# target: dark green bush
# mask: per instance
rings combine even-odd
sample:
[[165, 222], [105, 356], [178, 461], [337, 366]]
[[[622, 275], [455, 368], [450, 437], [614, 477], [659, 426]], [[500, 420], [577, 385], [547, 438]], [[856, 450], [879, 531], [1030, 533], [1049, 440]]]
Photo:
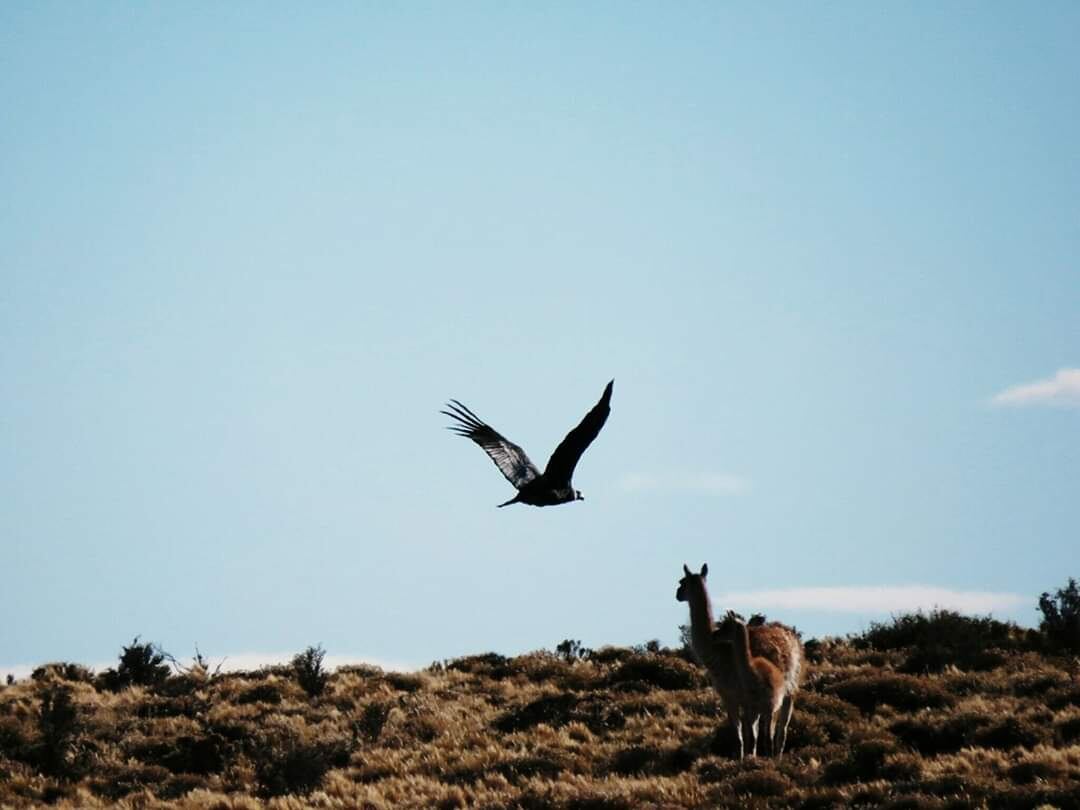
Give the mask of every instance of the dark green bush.
[[728, 783], [727, 787], [735, 796], [762, 797], [781, 797], [787, 795], [793, 786], [790, 780], [782, 774], [771, 770], [752, 770], [739, 774]]
[[389, 702], [375, 701], [364, 706], [359, 718], [354, 724], [355, 733], [369, 742], [376, 742], [380, 736], [383, 728], [389, 716], [392, 706]]
[[229, 744], [222, 736], [214, 734], [203, 736], [186, 735], [166, 740], [153, 741], [134, 748], [131, 752], [135, 757], [148, 765], [160, 766], [175, 774], [191, 774], [204, 776], [221, 772], [224, 767]]
[[581, 722], [596, 734], [621, 728], [626, 724], [626, 716], [619, 705], [611, 700], [611, 696], [602, 693], [579, 697], [570, 691], [541, 697], [524, 705], [510, 709], [494, 721], [493, 725], [499, 732], [510, 733], [529, 729], [541, 723], [557, 728], [571, 722]]
[[633, 645], [633, 651], [639, 655], [656, 655], [661, 653], [663, 649], [661, 642], [657, 639], [652, 639], [637, 645]]
[[840, 784], [858, 781], [865, 782], [880, 778], [887, 757], [897, 751], [896, 741], [888, 737], [872, 736], [855, 741], [850, 747], [847, 758], [832, 761], [826, 766], [824, 777], [825, 783]]
[[692, 689], [704, 685], [704, 677], [698, 669], [673, 655], [664, 656], [654, 655], [635, 655], [621, 663], [623, 664], [607, 678], [608, 685], [616, 685], [634, 682], [640, 682], [652, 687], [668, 690]]
[[646, 773], [662, 756], [661, 750], [655, 746], [633, 746], [616, 753], [610, 766], [611, 771], [620, 775], [636, 775]]
[[421, 675], [414, 673], [390, 672], [383, 677], [385, 682], [396, 690], [404, 692], [411, 693], [418, 691], [423, 688], [426, 682]]
[[1070, 706], [1080, 706], [1080, 683], [1053, 689], [1047, 692], [1044, 698], [1046, 705], [1051, 708], [1057, 710]]
[[912, 711], [924, 708], [938, 708], [952, 704], [953, 698], [935, 681], [911, 675], [884, 672], [878, 674], [856, 676], [836, 683], [826, 689], [827, 693], [833, 694], [870, 714], [882, 703], [901, 710]]
[[1073, 717], [1065, 720], [1056, 726], [1055, 730], [1057, 735], [1063, 744], [1070, 745], [1077, 743], [1080, 739], [1080, 717]]
[[1040, 625], [1040, 630], [1052, 646], [1071, 651], [1080, 651], [1080, 590], [1075, 579], [1070, 577], [1066, 586], [1057, 590], [1053, 596], [1045, 591], [1039, 598], [1039, 608], [1043, 616]]
[[908, 654], [901, 671], [912, 673], [939, 672], [950, 664], [967, 669], [990, 669], [1003, 663], [1002, 655], [992, 651], [1021, 649], [1026, 645], [1024, 632], [1013, 623], [999, 621], [987, 616], [966, 616], [957, 612], [943, 609], [936, 609], [928, 613], [918, 612], [895, 616], [890, 623], [873, 622], [867, 631], [850, 640], [855, 649], [892, 650], [905, 650]]
[[447, 670], [480, 675], [499, 680], [509, 677], [514, 672], [510, 659], [498, 653], [490, 652], [483, 654], [463, 657], [452, 660], [444, 665]]
[[570, 721], [571, 714], [578, 702], [577, 697], [570, 692], [544, 696], [524, 705], [507, 712], [495, 721], [495, 729], [505, 733], [511, 733], [531, 728], [541, 723], [554, 727], [563, 725]]
[[168, 770], [160, 766], [131, 762], [120, 768], [110, 770], [100, 775], [91, 782], [94, 792], [113, 801], [117, 801], [133, 793], [162, 786], [168, 782], [172, 775]]
[[236, 699], [236, 704], [243, 705], [261, 703], [272, 705], [277, 705], [281, 703], [282, 699], [282, 694], [279, 686], [271, 682], [256, 684], [256, 685], [240, 693]]
[[98, 677], [98, 681], [101, 686], [112, 691], [117, 691], [135, 685], [154, 687], [164, 684], [170, 674], [170, 668], [166, 661], [169, 656], [154, 643], [140, 644], [138, 635], [129, 646], [122, 647], [118, 668], [107, 670]]
[[184, 773], [173, 776], [154, 789], [158, 798], [166, 801], [181, 798], [193, 790], [210, 788], [210, 783], [205, 777], [189, 773]]
[[946, 717], [921, 715], [901, 719], [890, 725], [890, 731], [904, 743], [925, 756], [953, 753], [967, 747], [978, 747], [1008, 750], [1019, 747], [1031, 748], [1041, 742], [1050, 742], [1051, 733], [1047, 725], [1016, 717], [996, 718], [992, 716], [972, 713], [963, 713]]
[[326, 651], [319, 645], [309, 647], [293, 657], [291, 665], [299, 684], [310, 697], [317, 697], [323, 693], [329, 678], [329, 674], [323, 667], [323, 661]]
[[905, 744], [925, 756], [934, 756], [958, 751], [962, 748], [973, 745], [976, 733], [993, 722], [992, 717], [969, 713], [963, 713], [944, 718], [937, 715], [921, 714], [900, 719], [890, 725], [889, 730]]
[[93, 673], [86, 667], [80, 664], [65, 662], [55, 662], [36, 667], [31, 674], [31, 680], [38, 682], [50, 679], [56, 679], [74, 682], [93, 683], [94, 679]]
[[582, 645], [579, 640], [565, 639], [556, 646], [555, 653], [563, 660], [568, 663], [585, 658], [589, 657], [592, 651]]
[[1032, 748], [1041, 742], [1049, 742], [1049, 731], [1045, 725], [1034, 723], [1028, 720], [1015, 717], [1007, 717], [977, 730], [974, 735], [974, 744], [982, 747], [1008, 750], [1019, 747]]
[[7, 757], [13, 759], [25, 759], [26, 745], [25, 733], [19, 719], [13, 716], [0, 716], [0, 757]]
[[253, 754], [256, 777], [260, 792], [265, 797], [281, 796], [291, 794], [306, 795], [317, 789], [321, 785], [326, 773], [334, 767], [343, 767], [348, 764], [351, 747], [342, 740], [321, 740], [317, 742], [308, 742], [291, 735], [285, 735], [256, 744]]
[[601, 665], [622, 663], [635, 655], [634, 651], [628, 647], [606, 646], [601, 647], [601, 648], [589, 651], [588, 660], [594, 664]]
[[43, 691], [38, 718], [38, 727], [41, 737], [38, 760], [44, 771], [54, 774], [62, 775], [68, 772], [74, 739], [81, 725], [70, 687], [64, 686], [53, 686]]

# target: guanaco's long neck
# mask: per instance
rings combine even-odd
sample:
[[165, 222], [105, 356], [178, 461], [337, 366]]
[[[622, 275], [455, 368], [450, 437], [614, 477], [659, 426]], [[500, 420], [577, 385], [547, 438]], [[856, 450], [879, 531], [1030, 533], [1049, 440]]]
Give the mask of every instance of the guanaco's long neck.
[[732, 640], [732, 646], [736, 664], [741, 674], [749, 675], [750, 667], [751, 654], [748, 629], [745, 624], [736, 624]]
[[700, 592], [692, 592], [689, 599], [689, 605], [691, 620], [691, 634], [696, 647], [702, 650], [709, 649], [714, 625], [711, 607], [707, 592], [703, 586]]

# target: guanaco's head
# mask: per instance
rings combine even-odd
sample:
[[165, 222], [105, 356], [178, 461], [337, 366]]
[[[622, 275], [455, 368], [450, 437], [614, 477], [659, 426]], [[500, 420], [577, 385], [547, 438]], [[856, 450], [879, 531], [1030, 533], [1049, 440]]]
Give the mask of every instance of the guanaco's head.
[[723, 618], [717, 622], [715, 636], [722, 640], [729, 641], [737, 637], [737, 633], [741, 631], [746, 625], [746, 622], [741, 615], [733, 611], [728, 610]]
[[694, 574], [684, 562], [684, 577], [680, 579], [676, 594], [677, 601], [684, 602], [689, 601], [691, 598], [703, 596], [705, 592], [705, 581], [708, 571], [707, 563], [703, 564], [700, 573]]

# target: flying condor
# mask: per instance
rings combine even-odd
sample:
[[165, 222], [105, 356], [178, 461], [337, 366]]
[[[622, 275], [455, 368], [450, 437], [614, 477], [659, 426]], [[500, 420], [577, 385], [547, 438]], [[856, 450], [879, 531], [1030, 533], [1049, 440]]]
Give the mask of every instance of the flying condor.
[[568, 433], [552, 454], [544, 471], [540, 472], [520, 447], [505, 438], [475, 415], [470, 409], [453, 398], [442, 413], [458, 422], [448, 428], [459, 435], [469, 438], [483, 449], [507, 479], [518, 491], [514, 498], [497, 506], [501, 507], [516, 503], [541, 507], [561, 504], [584, 499], [582, 493], [572, 487], [571, 479], [578, 460], [599, 433], [608, 417], [614, 380], [607, 384], [600, 399], [575, 428]]

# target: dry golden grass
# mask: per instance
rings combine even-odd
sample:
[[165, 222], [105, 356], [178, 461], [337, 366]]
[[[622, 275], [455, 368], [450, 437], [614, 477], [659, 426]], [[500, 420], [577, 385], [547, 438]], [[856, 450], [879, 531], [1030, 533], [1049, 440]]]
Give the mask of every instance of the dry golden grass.
[[951, 665], [930, 676], [900, 672], [904, 657], [831, 642], [818, 645], [792, 720], [788, 751], [782, 760], [731, 760], [732, 743], [702, 672], [674, 653], [603, 649], [590, 660], [567, 661], [545, 652], [508, 659], [493, 655], [461, 659], [414, 674], [386, 673], [371, 667], [347, 667], [332, 675], [321, 695], [310, 698], [287, 669], [211, 677], [203, 673], [173, 677], [161, 685], [104, 692], [79, 668], [55, 667], [0, 690], [0, 807], [123, 808], [548, 808], [599, 810], [646, 807], [694, 808], [883, 806], [897, 808], [1080, 807], [1080, 682], [1073, 662], [1028, 653], [1003, 657], [999, 667], [968, 672]]

